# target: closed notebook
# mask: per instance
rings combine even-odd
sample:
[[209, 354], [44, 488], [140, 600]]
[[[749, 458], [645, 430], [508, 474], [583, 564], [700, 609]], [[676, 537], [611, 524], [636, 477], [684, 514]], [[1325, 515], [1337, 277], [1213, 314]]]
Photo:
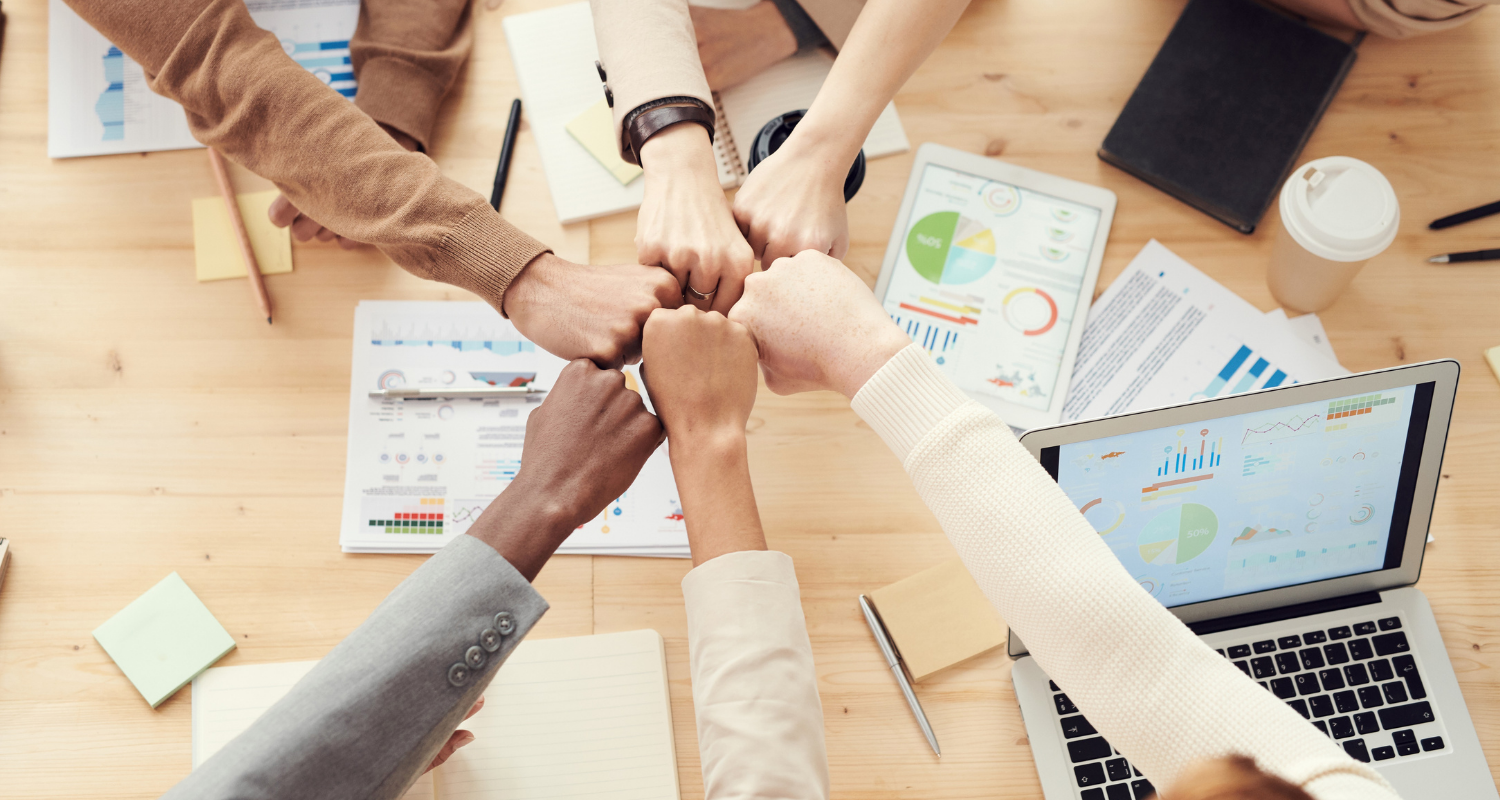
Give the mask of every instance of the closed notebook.
[[1104, 140], [1099, 157], [1245, 233], [1253, 232], [1354, 62], [1357, 50], [1351, 45], [1250, 0], [1191, 0]]
[[[582, 637], [524, 640], [512, 653], [484, 693], [485, 707], [460, 727], [475, 733], [475, 740], [455, 753], [445, 764], [422, 777], [405, 795], [406, 800], [516, 800], [522, 798], [615, 797], [637, 800], [679, 800], [679, 791], [663, 639], [654, 629]], [[193, 763], [196, 768], [251, 724], [317, 664], [316, 660], [209, 669], [194, 681], [192, 691]]]
[[[535, 132], [543, 166], [560, 222], [568, 224], [637, 208], [642, 202], [644, 181], [634, 180], [624, 184], [566, 128], [597, 103], [604, 94], [594, 64], [598, 57], [591, 13], [587, 1], [505, 17], [503, 24], [529, 122]], [[717, 117], [714, 147], [721, 185], [727, 189], [739, 186], [747, 175], [744, 164], [756, 134], [767, 122], [785, 112], [808, 108], [830, 71], [833, 59], [825, 52], [815, 52], [786, 59], [743, 83], [714, 95]], [[907, 151], [909, 144], [893, 103], [883, 110], [863, 144], [867, 159]], [[738, 3], [716, 2], [715, 6], [732, 7]]]

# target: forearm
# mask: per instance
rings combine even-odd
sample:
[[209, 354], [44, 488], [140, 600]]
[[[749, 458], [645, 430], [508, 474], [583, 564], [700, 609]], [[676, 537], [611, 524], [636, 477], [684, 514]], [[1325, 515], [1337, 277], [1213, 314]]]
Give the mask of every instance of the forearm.
[[779, 552], [740, 552], [727, 554], [694, 568], [682, 581], [688, 624], [691, 677], [706, 800], [736, 800], [746, 798], [778, 798], [782, 800], [825, 800], [830, 795], [823, 717], [817, 687], [817, 677], [791, 558]]
[[350, 42], [351, 61], [359, 83], [355, 104], [376, 121], [413, 138], [423, 151], [430, 151], [432, 132], [443, 97], [448, 93], [472, 48], [472, 17], [470, 0], [365, 0], [360, 5], [359, 23]]
[[814, 144], [829, 151], [830, 157], [846, 171], [882, 110], [951, 29], [967, 5], [969, 0], [935, 0], [923, 4], [901, 0], [868, 0], [806, 117], [799, 123], [794, 138], [804, 138], [803, 146]]
[[860, 389], [853, 406], [902, 458], [915, 486], [986, 595], [1052, 679], [1061, 686], [1099, 732], [1160, 786], [1169, 786], [1186, 766], [1202, 759], [1237, 753], [1255, 757], [1262, 768], [1305, 786], [1328, 773], [1347, 773], [1361, 779], [1371, 798], [1389, 790], [1374, 771], [1351, 760], [1325, 736], [1211, 650], [1155, 600], [1142, 591], [1061, 490], [994, 414], [962, 396], [915, 345], [898, 354]]
[[[504, 559], [472, 537], [462, 536], [423, 564], [283, 698], [248, 728], [164, 796], [168, 798], [259, 800], [294, 797], [398, 799], [424, 769], [492, 679], [503, 662], [548, 608], [546, 603]], [[452, 671], [461, 662], [466, 662], [460, 677]], [[468, 654], [480, 646], [482, 659]]]
[[539, 490], [524, 483], [520, 477], [489, 505], [467, 533], [490, 547], [516, 569], [528, 582], [532, 581], [560, 545], [574, 529], [577, 524], [553, 491]]
[[670, 443], [671, 462], [676, 478], [695, 567], [722, 555], [739, 551], [762, 551], [767, 549], [749, 475], [746, 440], [743, 431], [719, 433], [683, 432]]
[[378, 246], [402, 267], [422, 277], [452, 283], [498, 303], [513, 278], [546, 247], [502, 220], [480, 195], [445, 177], [431, 158], [405, 150], [365, 114], [289, 58], [274, 35], [255, 26], [242, 2], [235, 0], [188, 0], [165, 4], [136, 0], [69, 0], [79, 14], [144, 68], [153, 91], [181, 103], [195, 138], [277, 185], [300, 211], [342, 236]]

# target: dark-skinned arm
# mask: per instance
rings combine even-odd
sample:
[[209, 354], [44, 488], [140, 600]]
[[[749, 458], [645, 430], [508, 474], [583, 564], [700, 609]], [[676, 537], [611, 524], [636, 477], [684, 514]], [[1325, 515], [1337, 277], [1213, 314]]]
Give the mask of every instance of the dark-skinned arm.
[[166, 795], [171, 798], [361, 798], [399, 798], [431, 762], [511, 652], [547, 609], [547, 602], [529, 585], [564, 538], [625, 491], [662, 438], [662, 428], [618, 372], [600, 370], [582, 359], [566, 366], [546, 400], [528, 419], [523, 463], [513, 483], [494, 501], [466, 535], [460, 536], [402, 582], [365, 622], [336, 647], [276, 705]]

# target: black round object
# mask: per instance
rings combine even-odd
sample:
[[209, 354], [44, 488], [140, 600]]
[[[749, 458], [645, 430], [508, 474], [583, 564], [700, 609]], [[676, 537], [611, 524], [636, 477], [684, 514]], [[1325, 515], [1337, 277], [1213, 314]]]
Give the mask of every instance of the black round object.
[[[769, 121], [759, 132], [750, 150], [747, 167], [752, 172], [758, 164], [766, 159], [782, 145], [806, 113], [806, 109], [785, 113]], [[853, 198], [861, 186], [865, 176], [865, 153], [860, 149], [844, 183], [843, 193], [846, 203]]]

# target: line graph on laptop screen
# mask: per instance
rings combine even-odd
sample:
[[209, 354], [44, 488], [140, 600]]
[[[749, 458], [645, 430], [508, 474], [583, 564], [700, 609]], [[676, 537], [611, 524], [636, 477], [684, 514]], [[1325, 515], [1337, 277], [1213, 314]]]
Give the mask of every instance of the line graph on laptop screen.
[[1058, 483], [1131, 574], [1165, 605], [1170, 607], [1382, 569], [1397, 509], [1403, 462], [1419, 387], [1403, 387], [1060, 446], [1056, 464]]

